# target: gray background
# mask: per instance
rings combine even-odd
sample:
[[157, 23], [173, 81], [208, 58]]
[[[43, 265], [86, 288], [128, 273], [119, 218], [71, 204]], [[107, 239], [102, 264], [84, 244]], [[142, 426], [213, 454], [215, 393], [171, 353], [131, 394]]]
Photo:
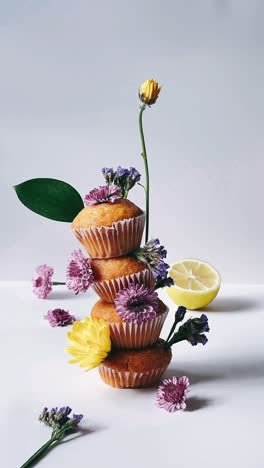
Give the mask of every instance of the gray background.
[[[193, 256], [210, 261], [218, 268], [226, 282], [263, 283], [263, 248], [264, 224], [262, 210], [263, 180], [264, 55], [264, 2], [255, 0], [213, 1], [141, 1], [23, 0], [1, 0], [0, 5], [0, 52], [1, 74], [0, 99], [1, 212], [0, 251], [2, 268], [0, 279], [29, 279], [36, 264], [47, 262], [55, 267], [57, 280], [62, 279], [69, 253], [78, 246], [68, 224], [51, 222], [26, 210], [17, 200], [11, 186], [32, 177], [53, 177], [68, 181], [83, 194], [102, 182], [100, 170], [103, 165], [134, 165], [143, 172], [137, 123], [138, 113], [137, 87], [140, 83], [150, 77], [158, 78], [163, 87], [158, 103], [145, 113], [145, 129], [151, 169], [151, 235], [159, 237], [168, 249], [170, 260]], [[131, 199], [143, 206], [143, 193], [139, 186], [131, 194]]]

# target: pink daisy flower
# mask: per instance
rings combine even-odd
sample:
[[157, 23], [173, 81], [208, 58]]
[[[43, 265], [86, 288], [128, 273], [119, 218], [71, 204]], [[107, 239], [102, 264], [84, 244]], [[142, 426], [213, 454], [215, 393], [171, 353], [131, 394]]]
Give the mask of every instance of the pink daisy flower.
[[157, 391], [156, 398], [156, 405], [161, 408], [169, 412], [174, 412], [181, 409], [183, 410], [187, 407], [185, 402], [187, 394], [190, 391], [189, 386], [189, 379], [185, 376], [178, 379], [175, 375], [171, 379], [166, 379], [162, 382]]
[[114, 185], [108, 185], [104, 186], [100, 186], [90, 191], [84, 198], [84, 203], [88, 206], [95, 205], [93, 204], [108, 203], [114, 203], [116, 199], [117, 200], [121, 198], [121, 190], [118, 186]]
[[74, 316], [69, 313], [70, 312], [58, 308], [53, 310], [49, 310], [45, 316], [44, 314], [44, 319], [48, 320], [51, 327], [63, 327], [71, 324], [76, 320]]
[[85, 257], [80, 249], [78, 249], [71, 254], [69, 263], [67, 267], [66, 276], [66, 284], [69, 290], [73, 290], [76, 295], [80, 292], [86, 292], [89, 287], [93, 282], [94, 278], [93, 279], [93, 274], [89, 258]]
[[51, 291], [52, 289], [52, 284], [51, 279], [54, 272], [53, 268], [45, 264], [41, 265], [39, 265], [36, 269], [32, 280], [33, 286], [33, 292], [38, 298], [42, 299], [46, 299]]

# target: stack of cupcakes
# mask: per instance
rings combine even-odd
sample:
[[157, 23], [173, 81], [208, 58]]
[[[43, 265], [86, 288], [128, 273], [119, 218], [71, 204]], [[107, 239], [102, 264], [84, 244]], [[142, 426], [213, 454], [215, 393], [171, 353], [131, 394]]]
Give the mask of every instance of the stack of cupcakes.
[[75, 235], [81, 243], [90, 257], [94, 277], [93, 288], [100, 298], [95, 304], [91, 312], [93, 318], [105, 320], [109, 327], [112, 346], [111, 353], [99, 368], [99, 372], [104, 382], [112, 386], [122, 388], [151, 386], [157, 382], [166, 369], [171, 359], [171, 351], [162, 347], [159, 338], [162, 327], [168, 313], [168, 308], [159, 298], [155, 290], [155, 279], [149, 265], [132, 255], [140, 246], [144, 229], [145, 215], [141, 209], [127, 199], [120, 198], [120, 193], [114, 193], [114, 186], [108, 186], [108, 198], [104, 193], [100, 199], [100, 192], [107, 187], [92, 190], [85, 202], [89, 205], [81, 211], [73, 221], [72, 228]]

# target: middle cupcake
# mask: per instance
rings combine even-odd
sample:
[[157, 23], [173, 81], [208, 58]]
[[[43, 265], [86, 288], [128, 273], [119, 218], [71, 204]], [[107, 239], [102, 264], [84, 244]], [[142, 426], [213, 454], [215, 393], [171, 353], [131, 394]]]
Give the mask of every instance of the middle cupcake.
[[142, 285], [148, 288], [153, 288], [155, 284], [155, 279], [148, 265], [140, 260], [132, 256], [122, 256], [122, 257], [103, 259], [91, 259], [91, 266], [93, 271], [94, 279], [95, 280], [92, 287], [102, 300], [106, 302], [114, 302], [117, 293], [122, 289], [127, 288], [130, 283]]
[[103, 302], [101, 299], [94, 305], [91, 313], [91, 317], [99, 319], [104, 319], [107, 323], [110, 329], [111, 341], [115, 348], [124, 349], [141, 349], [154, 344], [158, 340], [163, 325], [168, 313], [168, 307], [158, 298], [156, 316], [151, 319], [141, 323], [126, 322], [122, 320], [120, 316], [117, 314], [115, 304]]

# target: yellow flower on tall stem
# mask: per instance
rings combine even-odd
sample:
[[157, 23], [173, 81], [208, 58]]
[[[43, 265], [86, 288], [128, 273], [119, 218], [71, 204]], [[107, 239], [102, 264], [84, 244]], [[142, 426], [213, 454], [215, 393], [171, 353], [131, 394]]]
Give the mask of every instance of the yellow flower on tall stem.
[[156, 80], [150, 79], [142, 84], [139, 89], [139, 97], [142, 103], [144, 103], [140, 106], [139, 121], [139, 126], [142, 148], [142, 156], [144, 161], [146, 181], [146, 189], [145, 187], [146, 195], [146, 219], [145, 238], [145, 242], [148, 243], [149, 229], [149, 172], [147, 156], [146, 147], [143, 128], [143, 124], [142, 120], [144, 109], [145, 111], [147, 104], [149, 107], [155, 103], [159, 95], [161, 87]]
[[160, 86], [158, 82], [153, 79], [149, 79], [142, 84], [139, 89], [139, 97], [142, 102], [150, 106], [151, 105], [155, 103], [159, 95], [160, 91], [162, 87]]
[[86, 317], [81, 321], [75, 321], [72, 326], [72, 331], [68, 332], [67, 335], [68, 339], [72, 346], [66, 347], [64, 350], [74, 357], [68, 363], [78, 364], [82, 367], [86, 368], [87, 371], [99, 366], [108, 355], [111, 349], [110, 331], [106, 322], [101, 319], [95, 319], [90, 317]]

